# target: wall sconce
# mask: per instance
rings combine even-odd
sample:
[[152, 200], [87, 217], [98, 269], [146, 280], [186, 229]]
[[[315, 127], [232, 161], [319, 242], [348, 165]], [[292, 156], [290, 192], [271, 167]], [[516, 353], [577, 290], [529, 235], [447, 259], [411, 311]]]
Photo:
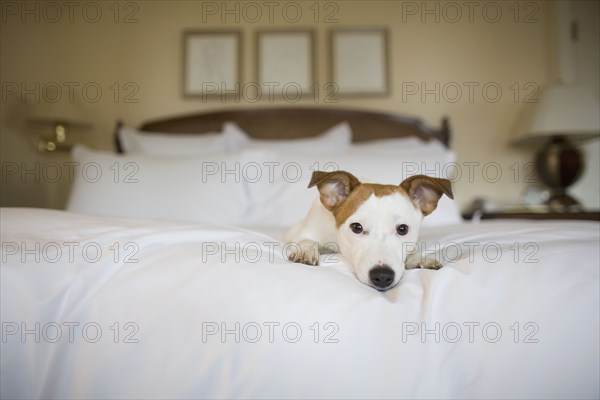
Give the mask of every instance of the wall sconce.
[[516, 132], [514, 143], [519, 145], [530, 144], [544, 144], [538, 152], [535, 159], [538, 175], [541, 181], [550, 188], [550, 195], [546, 203], [553, 211], [578, 211], [582, 208], [579, 202], [567, 193], [567, 188], [577, 181], [584, 169], [585, 163], [584, 156], [578, 146], [583, 141], [598, 137], [600, 133], [600, 104], [597, 93], [585, 85], [571, 83], [567, 84], [554, 84], [543, 92], [537, 104], [522, 116]]
[[29, 122], [40, 127], [39, 130], [47, 133], [42, 133], [37, 142], [37, 150], [42, 153], [49, 152], [69, 152], [74, 144], [70, 134], [74, 131], [91, 128], [91, 124], [85, 121], [84, 113], [79, 109], [78, 104], [72, 101], [60, 101], [55, 103], [36, 103], [28, 119]]

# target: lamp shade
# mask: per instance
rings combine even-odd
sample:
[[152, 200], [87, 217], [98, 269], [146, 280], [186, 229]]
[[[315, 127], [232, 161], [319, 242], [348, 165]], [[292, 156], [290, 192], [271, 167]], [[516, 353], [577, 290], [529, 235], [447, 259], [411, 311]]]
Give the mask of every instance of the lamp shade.
[[563, 136], [575, 141], [597, 137], [600, 133], [600, 102], [596, 93], [587, 86], [579, 84], [556, 84], [551, 86], [542, 93], [538, 103], [526, 110], [518, 124], [515, 133], [514, 143], [519, 144], [533, 143], [546, 140], [550, 137]]

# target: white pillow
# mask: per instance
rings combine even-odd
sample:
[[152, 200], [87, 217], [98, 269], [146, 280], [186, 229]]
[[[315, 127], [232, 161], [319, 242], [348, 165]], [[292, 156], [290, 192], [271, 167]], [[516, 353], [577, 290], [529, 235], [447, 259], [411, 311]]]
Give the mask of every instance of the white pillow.
[[221, 154], [192, 158], [160, 158], [144, 156], [117, 155], [109, 152], [92, 150], [83, 146], [76, 146], [72, 153], [76, 176], [66, 210], [75, 212], [137, 218], [180, 220], [211, 224], [230, 225], [238, 224], [250, 206], [244, 181], [241, 171], [247, 162], [257, 157], [249, 152], [234, 154]]
[[185, 156], [202, 155], [214, 153], [222, 153], [228, 151], [234, 151], [237, 149], [232, 148], [232, 144], [227, 142], [227, 137], [221, 133], [191, 134], [149, 133], [126, 127], [121, 127], [117, 134], [120, 143], [124, 152], [128, 154], [142, 154], [156, 156]]
[[[259, 181], [248, 184], [252, 207], [249, 213], [244, 219], [247, 223], [280, 226], [290, 226], [302, 220], [305, 216], [313, 202], [318, 196], [316, 188], [307, 189], [313, 170], [346, 170], [366, 182], [398, 185], [406, 178], [413, 175], [423, 174], [435, 177], [452, 177], [454, 172], [454, 153], [450, 151], [437, 154], [412, 150], [396, 153], [393, 157], [356, 153], [348, 153], [330, 156], [317, 155], [311, 156], [289, 152], [273, 153], [270, 159], [270, 172], [265, 167], [265, 172]], [[423, 220], [423, 226], [435, 226], [462, 223], [462, 218], [457, 203], [443, 195], [434, 212]]]
[[229, 142], [235, 147], [241, 149], [256, 149], [277, 151], [291, 149], [298, 153], [315, 154], [338, 154], [347, 151], [350, 147], [352, 139], [352, 132], [348, 122], [341, 122], [330, 128], [323, 133], [315, 137], [287, 140], [269, 140], [255, 139], [251, 137], [237, 125], [232, 122], [225, 122], [223, 129], [224, 134]]

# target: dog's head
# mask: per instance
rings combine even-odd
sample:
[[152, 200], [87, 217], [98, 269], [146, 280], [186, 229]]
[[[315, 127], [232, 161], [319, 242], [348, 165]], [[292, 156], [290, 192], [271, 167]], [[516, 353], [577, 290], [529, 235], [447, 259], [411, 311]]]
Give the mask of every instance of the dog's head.
[[405, 263], [408, 253], [415, 248], [422, 219], [436, 209], [439, 198], [444, 194], [453, 199], [451, 185], [449, 180], [419, 175], [408, 178], [399, 185], [387, 185], [362, 183], [353, 175], [344, 171], [326, 172], [314, 171], [309, 187], [317, 186], [320, 193], [320, 201], [334, 216], [337, 228], [337, 239], [340, 251], [351, 263], [355, 273], [360, 281], [379, 290], [386, 290], [398, 283], [405, 269]]

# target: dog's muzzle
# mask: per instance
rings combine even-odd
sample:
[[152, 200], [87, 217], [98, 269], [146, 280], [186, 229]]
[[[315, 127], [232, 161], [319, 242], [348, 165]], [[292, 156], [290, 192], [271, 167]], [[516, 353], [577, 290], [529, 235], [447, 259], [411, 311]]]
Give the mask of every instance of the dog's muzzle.
[[379, 265], [369, 271], [369, 277], [371, 282], [376, 289], [382, 290], [388, 288], [394, 281], [395, 273], [389, 266], [385, 265]]

